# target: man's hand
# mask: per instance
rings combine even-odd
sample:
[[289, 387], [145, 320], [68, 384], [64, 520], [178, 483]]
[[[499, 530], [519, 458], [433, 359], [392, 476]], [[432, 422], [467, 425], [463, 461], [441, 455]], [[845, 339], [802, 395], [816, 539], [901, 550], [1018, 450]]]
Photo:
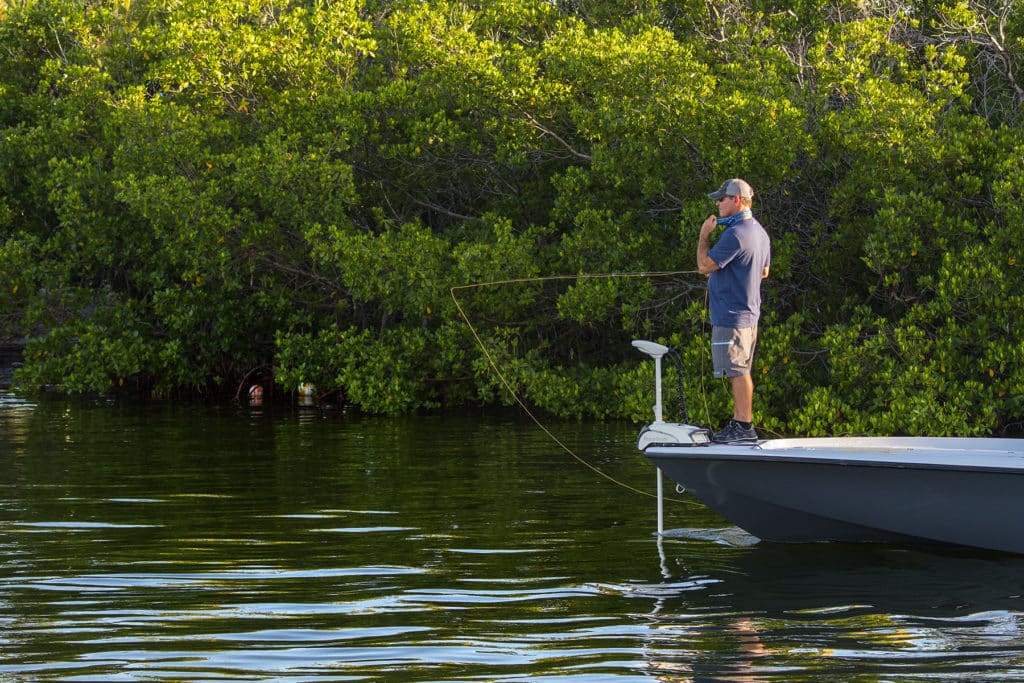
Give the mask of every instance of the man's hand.
[[698, 241], [696, 258], [698, 271], [702, 274], [707, 275], [719, 269], [719, 265], [708, 256], [709, 248], [708, 240], [710, 233], [717, 227], [717, 219], [712, 213], [702, 224]]
[[717, 227], [717, 219], [713, 213], [706, 218], [701, 227], [700, 234], [701, 238], [707, 239], [712, 231]]

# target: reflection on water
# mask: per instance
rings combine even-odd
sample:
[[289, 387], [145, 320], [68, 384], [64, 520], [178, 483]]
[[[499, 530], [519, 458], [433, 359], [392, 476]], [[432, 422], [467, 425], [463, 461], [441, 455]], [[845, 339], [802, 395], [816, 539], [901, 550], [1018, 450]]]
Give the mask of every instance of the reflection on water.
[[[1024, 681], [1024, 648], [1021, 630], [1024, 558], [959, 551], [921, 551], [882, 546], [760, 544], [691, 501], [676, 501], [666, 509], [671, 534], [654, 538], [655, 502], [594, 476], [528, 423], [491, 416], [432, 416], [400, 420], [366, 419], [310, 411], [276, 413], [266, 406], [235, 411], [191, 406], [56, 403], [0, 397], [0, 680], [192, 680], [613, 681]], [[567, 425], [554, 428], [571, 449], [622, 481], [645, 490], [652, 481], [650, 469], [633, 448], [633, 425]]]

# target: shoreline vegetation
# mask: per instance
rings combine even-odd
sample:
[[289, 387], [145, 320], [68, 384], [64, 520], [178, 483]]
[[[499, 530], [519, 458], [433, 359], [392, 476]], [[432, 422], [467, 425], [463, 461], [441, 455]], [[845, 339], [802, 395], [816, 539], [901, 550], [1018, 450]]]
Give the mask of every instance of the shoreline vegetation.
[[[656, 2], [652, 0], [437, 0], [148, 0], [108, 3], [79, 0], [0, 1], [0, 341], [25, 340], [23, 362], [10, 379], [23, 393], [56, 386], [64, 392], [228, 399], [254, 384], [287, 393], [306, 387], [360, 412], [389, 415], [515, 403], [489, 360], [530, 408], [568, 419], [650, 419], [652, 367], [628, 342], [653, 339], [678, 351], [680, 364], [666, 364], [666, 405], [674, 405], [681, 385], [694, 421], [719, 422], [729, 412], [729, 387], [710, 378], [704, 279], [692, 271], [699, 224], [714, 208], [705, 195], [728, 177], [743, 176], [755, 189], [754, 211], [774, 241], [756, 365], [755, 422], [765, 431], [790, 435], [895, 434], [959, 435], [1018, 434], [1024, 421], [1024, 274], [1019, 263], [1024, 221], [1024, 4], [1005, 0]], [[506, 283], [457, 290], [472, 331], [451, 298], [452, 287], [497, 281]]]

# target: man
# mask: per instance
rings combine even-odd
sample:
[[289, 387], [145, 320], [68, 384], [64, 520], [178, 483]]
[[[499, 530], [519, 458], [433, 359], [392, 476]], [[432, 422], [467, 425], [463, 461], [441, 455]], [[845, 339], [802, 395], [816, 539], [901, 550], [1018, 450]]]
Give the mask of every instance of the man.
[[[719, 219], [712, 214], [702, 223], [697, 248], [697, 264], [699, 272], [709, 277], [708, 287], [712, 327], [712, 358], [715, 377], [729, 377], [731, 381], [734, 409], [733, 419], [712, 437], [718, 443], [755, 443], [758, 437], [752, 425], [752, 406], [754, 387], [751, 371], [761, 305], [760, 282], [768, 276], [770, 264], [770, 240], [767, 233], [751, 212], [753, 193], [751, 186], [742, 179], [734, 178], [724, 182], [719, 189], [707, 195], [717, 203]], [[709, 236], [719, 225], [725, 228], [713, 246], [709, 247]]]

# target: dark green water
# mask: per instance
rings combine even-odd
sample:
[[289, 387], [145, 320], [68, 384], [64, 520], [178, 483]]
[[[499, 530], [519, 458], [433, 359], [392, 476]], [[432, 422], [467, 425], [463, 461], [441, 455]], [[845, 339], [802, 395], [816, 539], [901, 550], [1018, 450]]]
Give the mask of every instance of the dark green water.
[[[869, 546], [750, 544], [750, 539], [693, 502], [672, 503], [665, 512], [674, 536], [657, 541], [654, 501], [595, 475], [528, 421], [463, 414], [388, 420], [295, 410], [210, 409], [202, 406], [36, 403], [0, 394], [0, 681], [816, 681], [1024, 681], [1024, 558]], [[548, 426], [570, 449], [627, 485], [653, 491], [654, 472], [634, 449], [635, 425], [553, 424]]]

